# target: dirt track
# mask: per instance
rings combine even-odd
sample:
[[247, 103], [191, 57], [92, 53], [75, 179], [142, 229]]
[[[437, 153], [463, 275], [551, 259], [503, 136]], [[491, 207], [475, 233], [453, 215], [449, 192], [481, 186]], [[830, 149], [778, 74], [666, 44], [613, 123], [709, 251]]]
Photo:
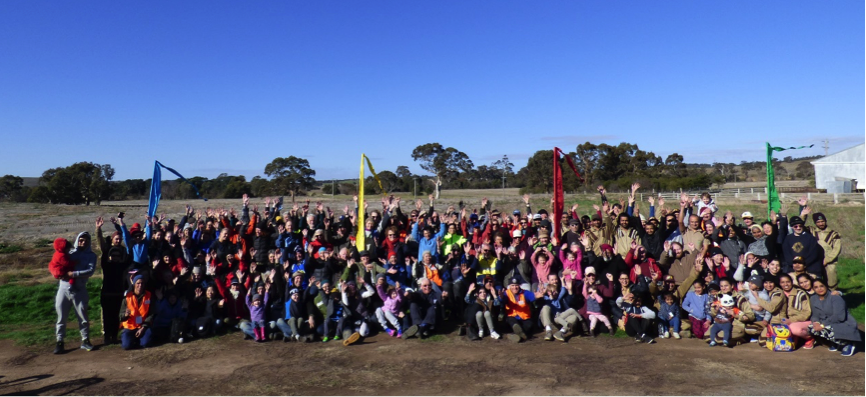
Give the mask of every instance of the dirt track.
[[13, 345], [8, 341], [0, 342], [0, 393], [34, 395], [370, 395], [581, 395], [588, 394], [621, 395], [695, 394], [712, 395], [864, 395], [864, 355], [861, 351], [853, 357], [843, 357], [822, 347], [790, 353], [772, 353], [753, 344], [730, 349], [710, 347], [698, 340], [662, 340], [654, 345], [636, 344], [629, 338], [574, 339], [567, 344], [536, 339], [518, 346], [506, 340], [470, 342], [453, 334], [437, 341], [397, 340], [381, 334], [348, 348], [336, 343], [303, 344], [275, 342], [260, 344], [244, 341], [236, 334], [180, 345], [167, 345], [124, 353], [117, 345], [89, 352], [78, 349], [61, 356], [53, 356], [46, 347], [37, 352]]

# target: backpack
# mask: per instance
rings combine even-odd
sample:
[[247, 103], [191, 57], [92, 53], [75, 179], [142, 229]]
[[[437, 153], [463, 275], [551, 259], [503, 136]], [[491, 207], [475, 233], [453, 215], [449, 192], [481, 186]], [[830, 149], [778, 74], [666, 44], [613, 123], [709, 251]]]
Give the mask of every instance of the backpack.
[[783, 324], [770, 324], [767, 329], [767, 335], [768, 339], [766, 345], [769, 350], [776, 352], [790, 352], [794, 350], [793, 341], [793, 337], [788, 326]]

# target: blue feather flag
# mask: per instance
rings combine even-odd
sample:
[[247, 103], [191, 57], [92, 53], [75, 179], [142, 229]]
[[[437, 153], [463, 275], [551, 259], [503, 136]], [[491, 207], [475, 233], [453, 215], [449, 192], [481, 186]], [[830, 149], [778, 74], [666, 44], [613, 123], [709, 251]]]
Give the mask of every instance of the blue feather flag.
[[189, 183], [195, 191], [197, 197], [201, 197], [206, 202], [207, 198], [202, 197], [196, 186], [190, 182], [175, 170], [162, 164], [158, 161], [155, 161], [154, 172], [151, 187], [148, 210], [148, 216], [155, 217], [161, 196], [161, 168], [164, 168], [178, 177], [185, 182]]

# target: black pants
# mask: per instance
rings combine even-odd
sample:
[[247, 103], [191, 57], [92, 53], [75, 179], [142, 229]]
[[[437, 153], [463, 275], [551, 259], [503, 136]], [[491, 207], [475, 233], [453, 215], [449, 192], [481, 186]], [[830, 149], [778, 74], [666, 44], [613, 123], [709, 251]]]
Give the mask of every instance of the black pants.
[[511, 330], [514, 326], [516, 324], [520, 326], [527, 337], [531, 336], [531, 331], [533, 324], [534, 320], [530, 319], [528, 320], [524, 320], [518, 319], [514, 317], [508, 316], [505, 320]]
[[100, 296], [100, 303], [102, 310], [102, 324], [106, 342], [114, 342], [118, 341], [118, 332], [120, 328], [119, 314], [121, 306], [124, 302], [124, 296], [116, 294], [109, 294], [102, 292]]
[[625, 330], [627, 335], [633, 337], [643, 335], [647, 332], [651, 323], [651, 319], [641, 318], [629, 318], [626, 322]]
[[437, 318], [436, 307], [426, 302], [417, 303], [413, 301], [410, 305], [410, 313], [412, 324], [420, 326], [423, 324], [429, 325], [430, 330], [436, 326]]

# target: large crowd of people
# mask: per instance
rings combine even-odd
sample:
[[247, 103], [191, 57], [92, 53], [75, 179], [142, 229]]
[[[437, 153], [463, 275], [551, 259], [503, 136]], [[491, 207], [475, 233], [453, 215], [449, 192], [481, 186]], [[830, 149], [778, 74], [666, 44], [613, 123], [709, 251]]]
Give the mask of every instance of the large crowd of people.
[[[162, 216], [127, 225], [124, 215], [96, 220], [95, 243], [102, 257], [97, 261], [89, 232], [81, 232], [73, 242], [57, 239], [50, 270], [60, 282], [57, 294], [57, 353], [64, 352], [65, 325], [71, 308], [78, 317], [83, 349], [91, 350], [86, 283], [100, 265], [104, 277], [100, 300], [105, 344], [121, 343], [123, 349], [145, 348], [156, 343], [183, 343], [235, 330], [251, 341], [320, 342], [351, 345], [375, 332], [399, 339], [424, 338], [454, 330], [471, 340], [505, 338], [517, 343], [533, 338], [555, 341], [623, 332], [638, 342], [653, 344], [657, 338], [699, 338], [714, 346], [734, 347], [749, 341], [772, 347], [782, 325], [789, 333], [787, 347], [809, 349], [819, 344], [852, 356], [861, 335], [837, 288], [836, 265], [843, 242], [822, 213], [813, 213], [805, 198], [799, 200], [799, 215], [788, 217], [786, 207], [760, 224], [751, 213], [722, 212], [708, 193], [692, 197], [683, 194], [673, 209], [651, 196], [646, 204], [635, 201], [638, 184], [633, 185], [627, 199], [609, 202], [605, 189], [599, 185], [600, 201], [589, 214], [581, 215], [577, 203], [563, 214], [561, 228], [553, 228], [554, 217], [544, 208], [534, 212], [526, 195], [524, 208], [495, 210], [485, 198], [477, 208], [434, 207], [434, 199], [416, 201], [407, 213], [399, 197], [382, 197], [380, 209], [345, 207], [339, 215], [321, 203], [297, 205], [266, 197], [261, 209], [244, 196], [238, 213], [233, 209], [187, 209], [179, 221]], [[364, 233], [363, 245], [355, 244], [359, 227]], [[107, 222], [114, 230], [102, 231]]]

